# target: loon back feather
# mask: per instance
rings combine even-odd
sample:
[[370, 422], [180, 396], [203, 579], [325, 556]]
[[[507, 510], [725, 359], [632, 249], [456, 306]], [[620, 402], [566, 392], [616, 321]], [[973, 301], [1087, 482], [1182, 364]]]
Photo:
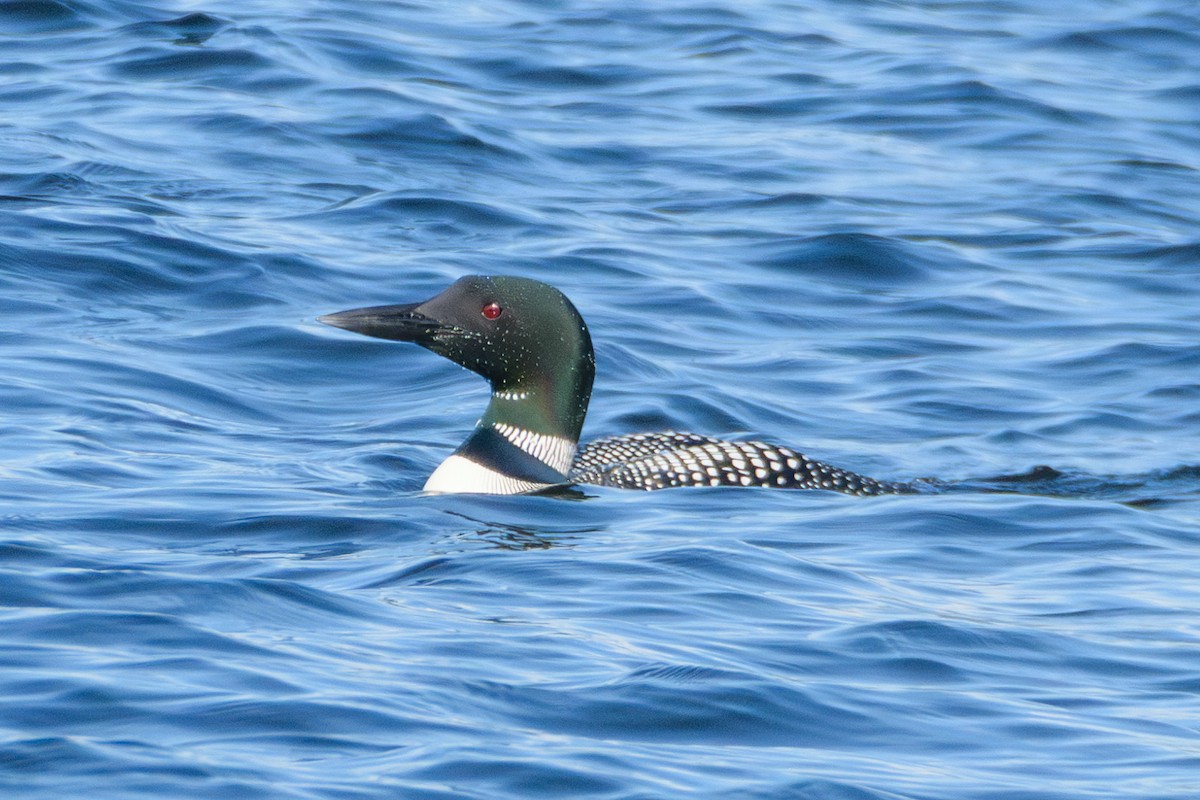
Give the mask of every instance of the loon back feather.
[[599, 439], [585, 445], [577, 455], [570, 474], [571, 482], [647, 490], [689, 486], [751, 486], [798, 489], [824, 489], [862, 496], [900, 493], [906, 490], [902, 484], [880, 481], [815, 461], [788, 447], [756, 441], [729, 441], [688, 433], [665, 432], [661, 433], [624, 435]]

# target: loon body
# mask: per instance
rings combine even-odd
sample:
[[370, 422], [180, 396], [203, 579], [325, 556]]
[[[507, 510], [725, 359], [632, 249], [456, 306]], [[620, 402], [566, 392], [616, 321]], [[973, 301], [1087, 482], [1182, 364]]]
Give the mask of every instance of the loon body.
[[817, 462], [790, 448], [756, 441], [727, 441], [690, 433], [665, 432], [606, 437], [578, 447], [594, 379], [594, 354], [586, 324], [569, 300], [554, 287], [526, 278], [470, 276], [460, 279], [434, 298], [421, 303], [361, 308], [323, 316], [320, 322], [373, 337], [417, 343], [487, 378], [493, 390], [489, 406], [468, 439], [431, 474], [423, 490], [444, 493], [520, 494], [573, 483], [648, 490], [682, 486], [752, 486], [801, 489], [826, 489], [860, 496], [912, 492], [907, 484], [880, 481]]

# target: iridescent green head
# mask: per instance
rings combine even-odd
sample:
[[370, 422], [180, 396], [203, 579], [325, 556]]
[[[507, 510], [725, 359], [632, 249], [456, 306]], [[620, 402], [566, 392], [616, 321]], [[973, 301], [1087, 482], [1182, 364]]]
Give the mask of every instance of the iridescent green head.
[[350, 310], [321, 317], [323, 323], [373, 337], [417, 343], [486, 378], [491, 384], [494, 397], [482, 422], [488, 424], [501, 422], [536, 432], [578, 439], [589, 401], [594, 375], [594, 356], [587, 326], [571, 302], [555, 288], [531, 279], [508, 276], [466, 276], [430, 300], [414, 304], [381, 306]]

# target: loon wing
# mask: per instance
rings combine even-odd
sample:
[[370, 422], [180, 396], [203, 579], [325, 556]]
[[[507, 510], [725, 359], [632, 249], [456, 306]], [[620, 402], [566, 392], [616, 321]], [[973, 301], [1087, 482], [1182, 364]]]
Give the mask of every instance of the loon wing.
[[803, 489], [826, 489], [854, 495], [873, 495], [913, 492], [906, 484], [879, 481], [815, 461], [790, 448], [756, 441], [728, 441], [690, 433], [666, 432], [615, 436], [595, 440], [582, 447], [576, 455], [569, 476], [573, 483], [648, 490], [685, 486], [752, 486]]

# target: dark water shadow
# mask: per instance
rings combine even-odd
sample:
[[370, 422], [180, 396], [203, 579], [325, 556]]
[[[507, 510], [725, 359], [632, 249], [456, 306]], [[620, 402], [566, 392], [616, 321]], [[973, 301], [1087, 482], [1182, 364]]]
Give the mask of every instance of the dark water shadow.
[[951, 482], [927, 481], [931, 491], [1018, 494], [1050, 497], [1109, 500], [1134, 508], [1151, 509], [1195, 499], [1200, 495], [1200, 466], [1188, 465], [1136, 475], [1098, 475], [1063, 471], [1047, 465], [1038, 465], [1024, 472]]
[[[455, 535], [458, 539], [486, 543], [499, 549], [518, 550], [550, 549], [557, 547], [570, 547], [588, 535], [599, 532], [601, 527], [591, 526], [552, 530], [476, 519], [460, 512], [447, 510], [447, 514], [460, 518], [481, 527]], [[565, 493], [556, 493], [551, 496], [567, 499], [581, 499], [585, 497], [582, 492], [573, 492], [580, 497], [571, 497]]]

